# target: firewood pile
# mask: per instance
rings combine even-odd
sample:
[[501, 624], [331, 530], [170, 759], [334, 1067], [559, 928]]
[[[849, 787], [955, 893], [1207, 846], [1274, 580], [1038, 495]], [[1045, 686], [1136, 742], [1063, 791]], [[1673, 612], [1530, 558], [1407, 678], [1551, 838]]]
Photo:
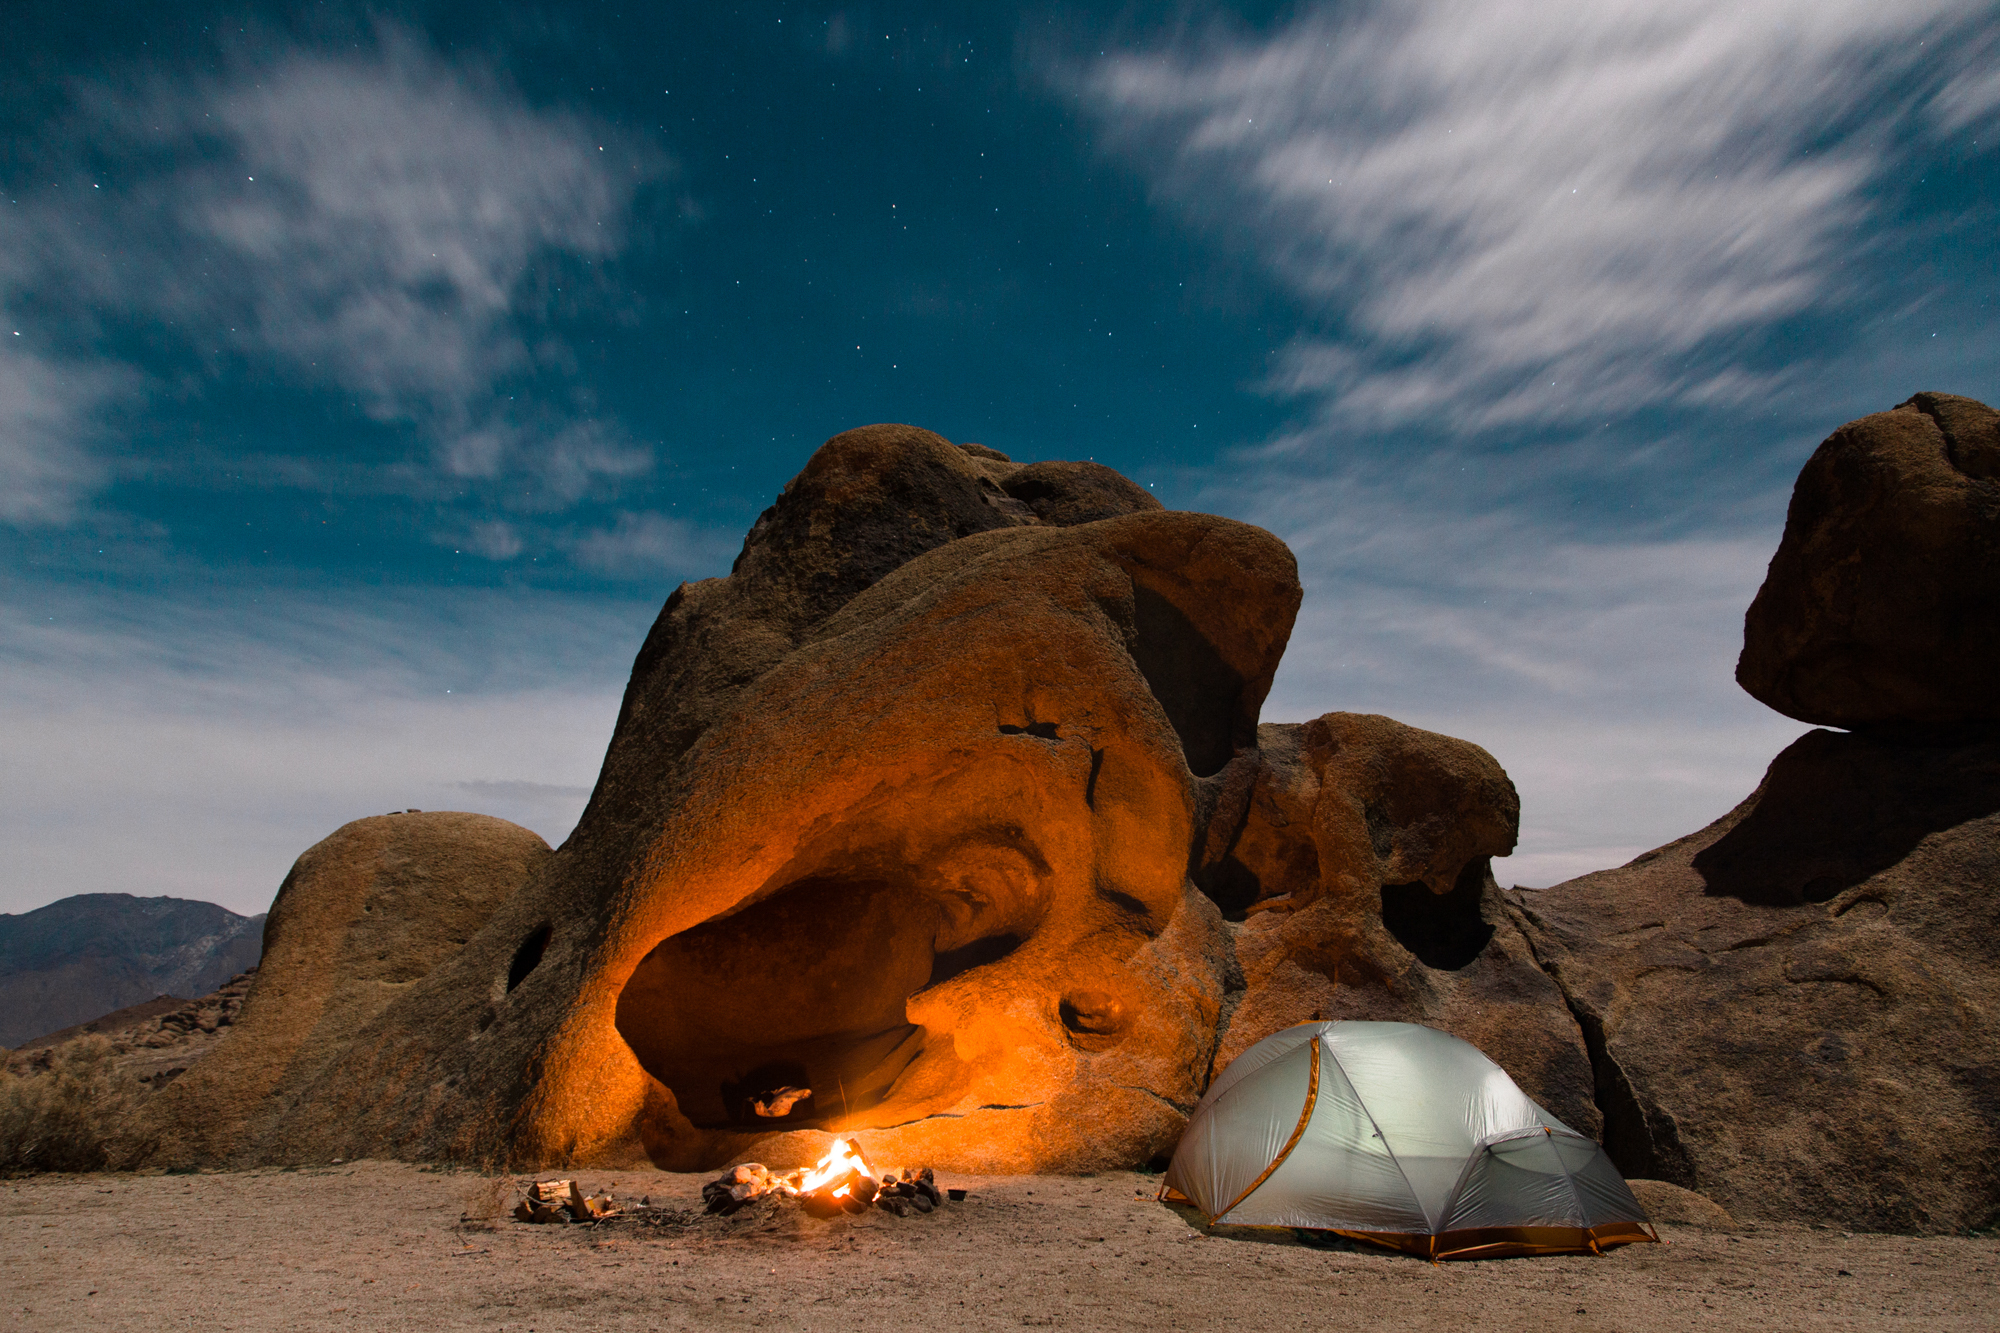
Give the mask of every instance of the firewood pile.
[[532, 1183], [527, 1189], [526, 1196], [512, 1212], [516, 1220], [538, 1224], [599, 1221], [623, 1214], [627, 1210], [615, 1201], [610, 1194], [588, 1195], [571, 1179]]

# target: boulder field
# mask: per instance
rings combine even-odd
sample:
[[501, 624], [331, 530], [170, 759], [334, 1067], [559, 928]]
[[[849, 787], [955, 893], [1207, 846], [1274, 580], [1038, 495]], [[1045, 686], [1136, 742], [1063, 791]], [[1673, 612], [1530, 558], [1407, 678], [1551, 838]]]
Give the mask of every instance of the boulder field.
[[[1262, 1036], [1313, 1017], [1423, 1021], [1476, 1042], [1568, 1124], [1603, 1137], [1623, 1170], [1708, 1194], [1737, 1217], [1800, 1215], [1922, 1231], [1975, 1225], [1994, 1213], [1994, 887], [2000, 875], [2000, 745], [1964, 698], [1992, 699], [1991, 666], [1949, 626], [1932, 633], [1947, 680], [1930, 680], [1894, 631], [1869, 645], [1868, 577], [1847, 568], [1916, 523], [1887, 501], [1874, 528], [1832, 500], [1797, 501], [1738, 672], [1758, 697], [1821, 700], [1857, 731], [1804, 737], [1738, 811], [1634, 864], [1543, 891], [1500, 891], [1489, 861], [1513, 850], [1520, 806], [1503, 768], [1479, 746], [1367, 714], [1259, 724], [1301, 597], [1293, 556], [1271, 533], [1223, 518], [1163, 510], [1143, 488], [1092, 462], [1028, 464], [907, 426], [872, 426], [830, 439], [754, 525], [730, 574], [676, 589], [640, 650], [595, 792], [562, 848], [485, 816], [408, 814], [358, 821], [307, 852], [279, 892], [254, 987], [226, 1042], [150, 1102], [155, 1165], [254, 1164], [378, 1156], [516, 1166], [806, 1164], [838, 1133], [859, 1134], [873, 1159], [977, 1172], [1100, 1170], [1162, 1158], [1214, 1074]], [[1923, 396], [1835, 434], [1799, 483], [1865, 455], [1876, 492], [1922, 491], [1909, 502], [1992, 577], [1993, 473], [1977, 471], [1993, 414], [1967, 400]], [[1962, 487], [1907, 440], [1928, 431]], [[1974, 577], [1921, 608], [1979, 595]], [[1892, 448], [1856, 430], [1888, 417]]]

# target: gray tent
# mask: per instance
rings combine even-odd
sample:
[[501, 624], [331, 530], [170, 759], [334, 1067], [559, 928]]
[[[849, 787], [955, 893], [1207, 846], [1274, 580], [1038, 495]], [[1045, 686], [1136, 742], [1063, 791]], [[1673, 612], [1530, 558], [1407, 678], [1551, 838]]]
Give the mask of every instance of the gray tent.
[[1324, 1230], [1437, 1258], [1591, 1250], [1657, 1238], [1631, 1191], [1597, 1143], [1565, 1126], [1521, 1092], [1506, 1072], [1466, 1041], [1421, 1025], [1379, 1022], [1322, 1022], [1297, 1025], [1257, 1043], [1228, 1066], [1197, 1106], [1167, 1174], [1161, 1197], [1194, 1204], [1215, 1223]]

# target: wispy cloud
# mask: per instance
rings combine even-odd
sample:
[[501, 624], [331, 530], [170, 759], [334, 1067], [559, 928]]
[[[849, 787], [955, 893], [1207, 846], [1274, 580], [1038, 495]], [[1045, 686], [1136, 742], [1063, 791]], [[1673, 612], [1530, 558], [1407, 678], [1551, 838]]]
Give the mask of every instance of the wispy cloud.
[[656, 513], [622, 513], [610, 527], [590, 530], [572, 538], [569, 547], [572, 558], [582, 566], [613, 576], [644, 577], [670, 573], [685, 576], [703, 576], [726, 572], [727, 563], [741, 540], [713, 530], [698, 528], [678, 519]]
[[1530, 8], [1491, 0], [1422, 0], [1417, 4], [1315, 7], [1266, 36], [1223, 35], [1094, 60], [1075, 77], [1078, 93], [1164, 192], [1231, 240], [1249, 244], [1315, 316], [1277, 361], [1271, 387], [1317, 400], [1351, 426], [1410, 424], [1461, 431], [1593, 419], [1659, 404], [1740, 402], [1769, 386], [1729, 358], [1734, 342], [1843, 295], [1837, 256], [1869, 209], [1863, 189], [1880, 174], [1900, 124], [1914, 119], [1928, 89], [1946, 119], [1984, 114], [1995, 96], [1973, 39], [1994, 14], [1987, 0], [1779, 0], [1757, 5], [1701, 0], [1666, 6], [1635, 0], [1556, 0]]
[[557, 843], [579, 815], [610, 735], [629, 661], [655, 610], [653, 602], [588, 603], [529, 593], [286, 593], [266, 587], [216, 588], [210, 600], [70, 595], [44, 586], [7, 586], [0, 600], [0, 733], [7, 737], [6, 801], [0, 805], [0, 911], [21, 911], [71, 893], [115, 891], [214, 900], [246, 913], [263, 910], [293, 858], [347, 820], [397, 809], [471, 809], [518, 821]]
[[552, 316], [551, 286], [603, 289], [596, 271], [623, 251], [635, 190], [669, 169], [660, 151], [576, 112], [533, 105], [495, 68], [478, 60], [444, 59], [409, 32], [384, 24], [364, 49], [327, 52], [294, 48], [208, 79], [174, 80], [138, 71], [135, 88], [82, 80], [72, 86], [77, 153], [67, 180], [25, 193], [13, 227], [16, 260], [0, 274], [0, 303], [73, 312], [39, 320], [45, 344], [67, 336], [69, 355], [15, 366], [14, 379], [64, 372], [69, 391], [10, 395], [10, 402], [46, 403], [25, 425], [4, 424], [9, 470], [46, 475], [48, 502], [24, 516], [59, 514], [89, 482], [90, 430], [111, 367], [98, 350], [104, 328], [139, 320], [204, 365], [193, 385], [240, 368], [346, 394], [366, 415], [428, 441], [433, 467], [455, 477], [533, 476], [557, 506], [647, 470], [652, 454], [610, 422], [593, 419]]
[[[116, 366], [69, 362], [41, 355], [23, 345], [23, 337], [11, 327], [0, 328], [0, 521], [27, 528], [71, 520], [84, 498], [100, 483], [105, 470], [90, 449], [96, 418], [104, 405], [131, 392], [136, 377]], [[9, 323], [6, 309], [0, 305], [0, 323]]]
[[1624, 541], [1557, 536], [1517, 512], [1466, 517], [1422, 508], [1383, 489], [1295, 481], [1213, 491], [1211, 501], [1284, 534], [1300, 555], [1307, 599], [1265, 715], [1272, 720], [1303, 719], [1331, 709], [1379, 712], [1480, 743], [1501, 759], [1523, 796], [1521, 849], [1497, 871], [1506, 882], [1542, 885], [1614, 864], [1708, 823], [1748, 793], [1771, 756], [1804, 728], [1742, 695], [1731, 676], [1745, 608], [1763, 576], [1771, 547], [1763, 537], [1686, 536]]

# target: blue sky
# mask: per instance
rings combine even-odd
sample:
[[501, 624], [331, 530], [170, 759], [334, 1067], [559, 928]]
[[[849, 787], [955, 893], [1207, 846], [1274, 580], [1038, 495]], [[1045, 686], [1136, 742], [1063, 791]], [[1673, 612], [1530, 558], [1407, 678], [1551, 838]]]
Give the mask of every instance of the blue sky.
[[351, 817], [405, 807], [481, 809], [562, 838], [593, 782], [632, 653], [676, 582], [724, 572], [748, 524], [826, 436], [867, 421], [904, 420], [1030, 459], [1092, 456], [1151, 486], [1164, 502], [1264, 524], [1298, 552], [1308, 597], [1266, 720], [1374, 710], [1486, 744], [1523, 791], [1523, 842], [1500, 879], [1538, 885], [1618, 862], [1726, 811], [1798, 728], [1734, 689], [1742, 615], [1778, 537], [1792, 477], [1834, 425], [1932, 388], [2000, 401], [2000, 5], [1967, 1], [1451, 0], [1221, 7], [864, 5], [54, 5], [15, 0], [0, 71], [0, 831], [0, 912], [94, 890], [178, 894], [261, 911], [297, 852]]

